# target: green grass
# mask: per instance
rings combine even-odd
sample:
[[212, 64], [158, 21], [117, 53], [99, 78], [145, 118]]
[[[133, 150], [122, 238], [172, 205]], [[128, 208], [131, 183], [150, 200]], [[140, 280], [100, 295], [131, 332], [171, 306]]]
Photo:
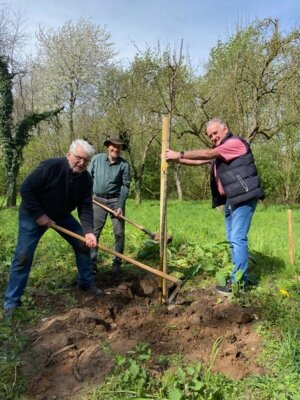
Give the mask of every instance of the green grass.
[[[267, 374], [259, 377], [252, 377], [235, 382], [213, 374], [202, 366], [187, 366], [177, 363], [179, 370], [167, 370], [158, 379], [152, 376], [147, 360], [141, 360], [139, 356], [141, 349], [134, 355], [129, 355], [106, 382], [104, 386], [96, 389], [93, 399], [102, 399], [105, 392], [109, 398], [125, 398], [124, 390], [128, 398], [144, 398], [181, 400], [185, 389], [191, 398], [218, 399], [282, 399], [299, 400], [300, 350], [300, 315], [299, 310], [300, 288], [300, 208], [295, 206], [292, 211], [294, 235], [295, 265], [290, 264], [289, 251], [287, 206], [265, 206], [260, 203], [254, 216], [249, 237], [249, 246], [251, 254], [250, 272], [258, 282], [258, 286], [247, 299], [247, 304], [255, 304], [261, 311], [260, 320], [256, 325], [265, 343], [260, 359]], [[174, 238], [168, 249], [168, 262], [169, 272], [190, 279], [186, 288], [195, 284], [194, 275], [203, 274], [203, 285], [214, 280], [217, 273], [229, 274], [231, 268], [228, 247], [225, 242], [224, 215], [219, 211], [211, 209], [210, 202], [180, 201], [168, 201], [168, 231]], [[68, 244], [50, 229], [42, 239], [38, 247], [20, 315], [15, 325], [0, 324], [0, 371], [1, 377], [0, 398], [11, 399], [19, 398], [26, 385], [21, 374], [22, 361], [18, 355], [24, 343], [19, 325], [25, 326], [34, 323], [43, 316], [37, 312], [30, 295], [30, 288], [40, 288], [55, 296], [71, 284], [76, 278], [75, 260]], [[0, 214], [0, 294], [3, 298], [9, 269], [17, 235], [17, 209], [9, 210], [1, 209]], [[147, 264], [158, 266], [158, 246], [140, 231], [127, 223], [125, 254], [135, 259], [139, 258]], [[155, 233], [159, 230], [159, 201], [145, 201], [138, 207], [130, 199], [127, 204], [127, 217]], [[113, 238], [109, 220], [101, 238], [101, 244], [112, 248]], [[112, 263], [110, 255], [101, 253], [103, 265]], [[183, 375], [188, 383], [187, 387], [182, 386]], [[167, 362], [171, 369], [173, 363]], [[44, 314], [52, 310], [43, 310]], [[116, 391], [112, 397], [111, 390]]]

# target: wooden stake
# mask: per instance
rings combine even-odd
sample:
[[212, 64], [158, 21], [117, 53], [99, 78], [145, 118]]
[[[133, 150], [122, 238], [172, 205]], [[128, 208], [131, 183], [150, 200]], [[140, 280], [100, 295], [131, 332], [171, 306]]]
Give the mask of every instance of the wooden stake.
[[289, 238], [289, 251], [290, 263], [291, 265], [295, 265], [294, 248], [293, 234], [292, 217], [292, 211], [290, 208], [288, 211], [288, 220]]
[[[166, 274], [167, 274], [167, 186], [168, 164], [165, 159], [165, 153], [168, 147], [169, 149], [170, 125], [170, 114], [162, 117], [162, 136], [161, 159], [161, 170], [160, 193], [160, 270]], [[167, 299], [167, 288], [165, 279], [161, 279], [161, 302], [165, 303]]]

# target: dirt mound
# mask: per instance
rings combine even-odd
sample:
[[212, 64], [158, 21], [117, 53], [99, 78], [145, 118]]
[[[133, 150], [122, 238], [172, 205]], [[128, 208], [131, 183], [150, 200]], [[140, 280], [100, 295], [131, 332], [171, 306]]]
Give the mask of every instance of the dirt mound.
[[[99, 385], [114, 366], [113, 354], [123, 354], [140, 342], [148, 342], [154, 355], [169, 355], [181, 352], [189, 362], [197, 360], [209, 364], [213, 345], [219, 338], [220, 344], [213, 369], [233, 378], [242, 378], [250, 374], [263, 373], [255, 361], [260, 352], [260, 340], [252, 327], [258, 313], [253, 309], [235, 305], [216, 294], [213, 289], [182, 290], [176, 304], [159, 306], [157, 299], [158, 286], [156, 282], [150, 278], [131, 276], [123, 277], [124, 273], [110, 286], [108, 277], [97, 277], [103, 288], [106, 284], [105, 296], [96, 299], [74, 288], [77, 304], [76, 308], [63, 310], [61, 296], [57, 306], [57, 313], [50, 318], [44, 319], [39, 325], [24, 332], [28, 339], [28, 345], [23, 358], [26, 362], [25, 371], [29, 381], [27, 396], [40, 400], [53, 399], [82, 399], [84, 389]], [[36, 303], [40, 304], [44, 299], [38, 298]], [[52, 299], [52, 309], [56, 308]]]

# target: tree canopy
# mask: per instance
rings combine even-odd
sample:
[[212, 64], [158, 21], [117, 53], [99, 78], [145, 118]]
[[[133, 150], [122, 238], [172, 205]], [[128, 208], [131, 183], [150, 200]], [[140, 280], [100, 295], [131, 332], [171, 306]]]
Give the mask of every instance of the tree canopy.
[[[11, 153], [13, 148], [22, 148], [18, 162], [14, 161], [22, 176], [44, 158], [64, 154], [73, 138], [84, 138], [90, 141], [98, 151], [102, 151], [105, 138], [110, 135], [121, 134], [128, 145], [128, 152], [125, 156], [131, 165], [133, 178], [131, 193], [139, 203], [143, 197], [159, 197], [161, 117], [168, 112], [171, 116], [171, 147], [177, 149], [192, 149], [209, 145], [205, 132], [205, 124], [209, 119], [217, 116], [226, 120], [234, 133], [241, 135], [251, 142], [267, 193], [276, 193], [276, 200], [282, 202], [298, 202], [300, 196], [297, 183], [299, 151], [300, 31], [296, 28], [287, 33], [280, 30], [280, 20], [256, 20], [244, 27], [240, 27], [225, 41], [219, 41], [211, 50], [208, 62], [201, 73], [190, 66], [187, 55], [182, 54], [183, 45], [172, 51], [168, 45], [165, 49], [149, 48], [143, 53], [139, 52], [126, 67], [118, 62], [110, 32], [105, 28], [95, 24], [84, 18], [77, 21], [67, 21], [61, 28], [46, 30], [42, 28], [37, 33], [37, 53], [14, 72], [7, 56], [10, 43], [21, 43], [17, 35], [5, 35], [1, 40], [8, 46], [0, 46], [2, 59], [1, 76], [2, 104], [1, 141], [3, 160], [13, 160]], [[208, 171], [204, 168], [189, 169], [176, 165], [170, 179], [170, 195], [179, 198], [206, 198], [208, 194]], [[20, 147], [20, 132], [24, 127], [28, 128], [22, 142]], [[43, 116], [51, 122], [37, 125], [36, 121]], [[275, 173], [274, 162], [281, 168], [279, 175]], [[6, 32], [10, 32], [11, 25], [6, 25]], [[274, 174], [279, 188], [274, 186]], [[12, 38], [5, 42], [4, 37]], [[36, 145], [40, 150], [37, 154]]]

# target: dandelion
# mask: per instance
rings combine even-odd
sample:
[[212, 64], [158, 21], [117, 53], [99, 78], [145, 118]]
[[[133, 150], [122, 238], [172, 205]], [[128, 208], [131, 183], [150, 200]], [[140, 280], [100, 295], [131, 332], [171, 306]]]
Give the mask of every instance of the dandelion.
[[279, 291], [280, 293], [283, 297], [290, 297], [290, 296], [287, 290], [281, 288]]

